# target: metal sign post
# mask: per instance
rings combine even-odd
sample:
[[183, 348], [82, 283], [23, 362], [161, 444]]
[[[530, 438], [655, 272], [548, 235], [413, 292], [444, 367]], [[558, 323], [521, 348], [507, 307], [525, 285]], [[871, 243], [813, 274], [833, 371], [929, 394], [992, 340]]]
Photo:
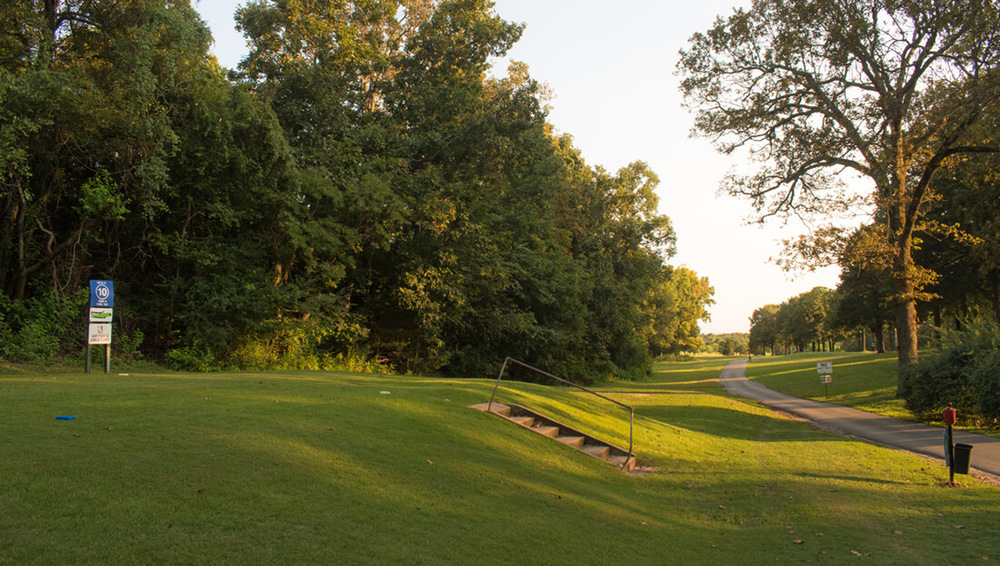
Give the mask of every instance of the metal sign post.
[[817, 370], [820, 375], [820, 383], [824, 384], [825, 392], [825, 396], [829, 397], [828, 386], [832, 381], [832, 371], [833, 367], [832, 362], [819, 362], [817, 365]]
[[829, 395], [828, 390], [828, 386], [832, 381], [832, 375], [824, 375], [820, 377], [820, 382], [824, 384], [825, 390], [825, 396], [828, 397]]
[[105, 355], [104, 372], [110, 374], [110, 365], [111, 353], [110, 349], [112, 329], [114, 298], [114, 288], [113, 281], [99, 280], [90, 280], [90, 306], [86, 360], [86, 372], [90, 374], [92, 366], [92, 345], [104, 345]]
[[953, 432], [952, 428], [957, 419], [957, 410], [949, 406], [943, 410], [943, 420], [947, 428], [945, 438], [945, 451], [946, 463], [949, 468], [949, 485], [955, 485], [954, 477], [955, 473], [955, 458], [953, 436]]

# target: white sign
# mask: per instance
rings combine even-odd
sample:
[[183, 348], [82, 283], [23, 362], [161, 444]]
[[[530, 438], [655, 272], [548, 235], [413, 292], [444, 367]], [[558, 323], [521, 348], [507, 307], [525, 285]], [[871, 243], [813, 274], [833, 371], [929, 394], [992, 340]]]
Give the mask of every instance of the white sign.
[[112, 324], [108, 323], [89, 323], [88, 344], [93, 345], [104, 345], [111, 344], [111, 340]]
[[90, 310], [90, 316], [89, 321], [92, 323], [106, 323], [110, 324], [112, 321], [113, 308], [106, 308], [92, 307]]
[[833, 365], [832, 362], [819, 362], [817, 365], [817, 370], [819, 374], [832, 374]]

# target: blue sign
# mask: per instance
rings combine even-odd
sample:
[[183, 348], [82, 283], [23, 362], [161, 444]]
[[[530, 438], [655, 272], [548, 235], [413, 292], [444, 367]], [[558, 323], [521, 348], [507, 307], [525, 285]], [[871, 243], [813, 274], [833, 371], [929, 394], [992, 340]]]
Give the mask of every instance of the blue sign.
[[90, 280], [90, 307], [109, 308], [114, 306], [114, 292], [113, 281], [97, 280]]

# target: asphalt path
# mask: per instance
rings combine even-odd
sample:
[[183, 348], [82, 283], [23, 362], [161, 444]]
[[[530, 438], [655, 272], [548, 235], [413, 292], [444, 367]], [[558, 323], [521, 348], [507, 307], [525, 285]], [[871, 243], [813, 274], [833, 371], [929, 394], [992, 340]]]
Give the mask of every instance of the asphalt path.
[[[811, 422], [821, 429], [890, 447], [904, 450], [944, 460], [944, 440], [945, 428], [904, 421], [851, 408], [796, 398], [772, 390], [745, 377], [746, 360], [731, 362], [723, 371], [719, 380], [728, 393], [759, 401], [771, 409], [792, 415]], [[995, 481], [1000, 477], [1000, 440], [957, 430], [953, 432], [954, 442], [972, 445], [971, 466], [973, 470], [993, 477], [988, 479]]]

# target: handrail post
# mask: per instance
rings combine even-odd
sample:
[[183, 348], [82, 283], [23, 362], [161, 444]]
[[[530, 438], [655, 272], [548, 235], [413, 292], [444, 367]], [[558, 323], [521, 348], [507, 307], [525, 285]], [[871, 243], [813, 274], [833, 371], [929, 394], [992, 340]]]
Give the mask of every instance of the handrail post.
[[633, 457], [633, 442], [634, 420], [634, 408], [630, 406], [630, 426], [629, 449], [628, 454], [625, 461], [622, 466], [623, 470], [629, 463], [629, 462]]
[[492, 392], [488, 406], [487, 412], [492, 412], [492, 405], [498, 388], [508, 363], [513, 358], [506, 357], [504, 361], [501, 369], [496, 383]]

